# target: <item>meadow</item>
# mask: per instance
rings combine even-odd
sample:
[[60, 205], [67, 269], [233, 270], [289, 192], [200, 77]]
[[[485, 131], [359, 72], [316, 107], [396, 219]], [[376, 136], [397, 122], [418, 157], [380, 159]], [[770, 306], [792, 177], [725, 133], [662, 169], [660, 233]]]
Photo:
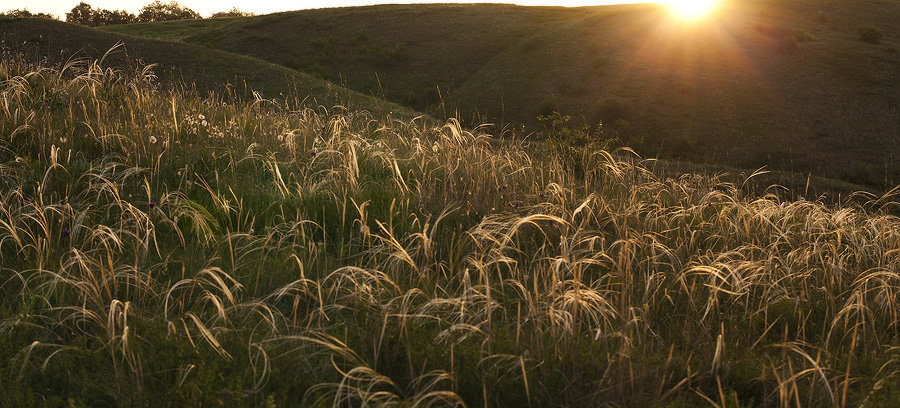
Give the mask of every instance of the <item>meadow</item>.
[[[572, 122], [616, 132], [622, 141], [644, 156], [753, 169], [761, 167], [840, 179], [883, 192], [900, 183], [900, 166], [895, 146], [900, 127], [900, 3], [875, 0], [724, 0], [711, 16], [690, 22], [674, 18], [667, 7], [653, 3], [588, 7], [528, 7], [499, 4], [386, 5], [294, 11], [237, 19], [226, 25], [198, 27], [180, 41], [254, 57], [303, 72], [442, 118], [459, 117], [467, 127], [487, 123], [535, 132], [546, 130], [538, 118], [556, 111], [572, 117]], [[143, 36], [148, 28], [123, 26], [121, 31]], [[874, 41], [867, 41], [860, 30], [872, 30]]]
[[779, 188], [752, 189], [757, 173], [740, 180], [701, 174], [668, 175], [631, 150], [592, 142], [580, 147], [486, 133], [487, 129], [338, 106], [307, 107], [304, 95], [243, 99], [228, 91], [206, 92], [159, 84], [151, 66], [112, 67], [91, 59], [53, 65], [6, 57], [0, 62], [0, 391], [0, 406], [377, 406], [381, 407], [714, 406], [896, 406], [900, 355], [900, 221], [895, 189], [883, 195], [862, 194], [842, 204], [784, 199]]

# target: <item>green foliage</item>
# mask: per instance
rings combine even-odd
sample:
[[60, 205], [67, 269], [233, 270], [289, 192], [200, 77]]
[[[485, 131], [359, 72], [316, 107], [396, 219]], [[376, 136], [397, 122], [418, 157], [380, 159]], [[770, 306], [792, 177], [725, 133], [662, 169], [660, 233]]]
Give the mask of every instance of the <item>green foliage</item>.
[[117, 24], [125, 24], [137, 21], [135, 15], [122, 10], [93, 9], [89, 4], [82, 2], [73, 8], [70, 12], [66, 13], [66, 21], [70, 23], [94, 27]]
[[9, 18], [38, 18], [55, 20], [56, 19], [53, 15], [46, 13], [39, 12], [35, 13], [30, 12], [27, 8], [23, 9], [17, 9], [9, 10], [4, 13], [0, 13], [0, 19]]
[[858, 33], [860, 40], [868, 43], [877, 44], [881, 42], [883, 37], [883, 33], [882, 30], [874, 26], [869, 25], [858, 28]]
[[701, 173], [671, 175], [626, 149], [611, 151], [613, 140], [604, 127], [579, 126], [558, 111], [542, 118], [545, 142], [496, 137], [479, 128], [378, 114], [344, 107], [307, 107], [297, 102], [304, 94], [243, 100], [225, 92], [200, 93], [159, 85], [149, 71], [83, 61], [43, 66], [13, 55], [0, 61], [0, 360], [0, 406], [100, 406], [584, 406], [892, 406], [900, 340], [896, 300], [900, 292], [900, 222], [896, 191], [863, 204], [841, 205], [779, 199], [777, 187], [758, 193], [746, 186], [751, 178]]
[[231, 9], [226, 11], [222, 11], [218, 12], [212, 14], [210, 18], [236, 17], [248, 17], [256, 15], [251, 12], [247, 12], [239, 10], [236, 6]]
[[602, 122], [597, 122], [596, 126], [592, 127], [588, 125], [574, 126], [570, 123], [571, 117], [555, 111], [548, 115], [542, 115], [538, 117], [539, 122], [543, 124], [543, 134], [547, 142], [555, 146], [567, 148], [577, 148], [605, 150], [615, 146], [616, 141], [608, 137]]
[[[889, 142], [899, 131], [893, 106], [900, 106], [900, 60], [887, 43], [886, 52], [873, 54], [846, 38], [864, 23], [885, 29], [900, 20], [897, 8], [885, 1], [856, 4], [842, 0], [798, 1], [735, 1], [719, 9], [715, 18], [686, 25], [670, 20], [664, 6], [649, 3], [579, 8], [543, 8], [493, 4], [471, 5], [400, 5], [299, 11], [247, 18], [226, 26], [198, 28], [183, 40], [286, 65], [444, 119], [458, 116], [471, 126], [484, 122], [526, 133], [544, 130], [537, 118], [561, 110], [590, 124], [602, 121], [610, 133], [620, 118], [629, 121], [628, 144], [644, 155], [667, 159], [698, 158], [711, 165], [769, 169], [843, 179], [855, 160], [887, 164], [894, 180], [900, 178], [900, 168]], [[799, 72], [817, 72], [798, 83]], [[870, 76], [870, 63], [882, 68]], [[615, 113], [618, 107], [626, 108], [626, 117]], [[836, 139], [819, 141], [823, 133]], [[854, 151], [852, 160], [846, 160], [848, 149]], [[441, 90], [441, 98], [429, 92]], [[838, 99], [820, 96], [841, 95]]]
[[137, 17], [137, 21], [146, 22], [171, 21], [182, 20], [190, 20], [203, 18], [199, 14], [187, 7], [182, 5], [174, 0], [164, 4], [161, 0], [155, 0], [142, 7]]

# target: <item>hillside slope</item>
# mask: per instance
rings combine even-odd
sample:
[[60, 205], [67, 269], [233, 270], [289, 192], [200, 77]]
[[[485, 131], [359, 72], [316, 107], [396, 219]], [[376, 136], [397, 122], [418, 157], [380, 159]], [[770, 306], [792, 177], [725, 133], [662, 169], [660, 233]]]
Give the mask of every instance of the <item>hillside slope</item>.
[[800, 407], [897, 407], [899, 370], [900, 217], [897, 191], [861, 205], [828, 205], [816, 200], [783, 200], [720, 177], [688, 173], [672, 179], [631, 153], [588, 148], [576, 155], [558, 154], [518, 139], [499, 140], [451, 121], [440, 125], [381, 118], [353, 110], [286, 109], [281, 105], [165, 90], [127, 72], [106, 70], [70, 78], [53, 67], [2, 58], [0, 66], [0, 282], [0, 407], [570, 407]]
[[313, 76], [250, 57], [185, 43], [132, 37], [50, 20], [35, 19], [0, 20], [0, 41], [13, 52], [25, 52], [36, 58], [64, 61], [73, 56], [92, 58], [98, 57], [120, 42], [124, 43], [123, 49], [113, 53], [106, 59], [106, 63], [115, 65], [133, 61], [159, 65], [154, 70], [161, 82], [180, 85], [185, 84], [202, 92], [223, 87], [229, 83], [239, 92], [257, 91], [265, 97], [277, 97], [281, 95], [296, 96], [310, 106], [322, 105], [327, 107], [350, 104], [355, 108], [379, 112], [393, 112], [401, 116], [412, 117], [418, 114], [404, 107], [347, 89]]
[[[438, 114], [526, 126], [529, 131], [541, 128], [536, 116], [558, 110], [592, 126], [601, 120], [629, 145], [650, 154], [750, 167], [766, 165], [799, 172], [827, 175], [879, 187], [890, 186], [900, 180], [894, 146], [900, 133], [900, 54], [895, 23], [900, 17], [900, 4], [873, 0], [848, 3], [835, 0], [756, 0], [723, 6], [715, 18], [690, 25], [672, 18], [664, 7], [652, 4], [565, 8], [495, 5], [396, 5], [299, 11], [248, 18], [185, 37], [186, 41], [252, 56], [334, 80], [356, 90]], [[858, 29], [872, 25], [884, 34], [879, 44], [860, 41]]]

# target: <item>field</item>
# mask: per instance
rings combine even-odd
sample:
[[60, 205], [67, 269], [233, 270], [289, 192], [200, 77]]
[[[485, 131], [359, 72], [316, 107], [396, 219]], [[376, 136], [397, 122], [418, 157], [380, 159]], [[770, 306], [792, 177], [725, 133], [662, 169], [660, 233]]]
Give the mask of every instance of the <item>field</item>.
[[51, 64], [3, 55], [0, 72], [0, 406], [377, 406], [381, 407], [722, 406], [897, 406], [900, 368], [900, 221], [896, 190], [829, 206], [815, 199], [788, 200], [781, 188], [752, 188], [760, 174], [736, 179], [698, 174], [670, 175], [629, 149], [613, 149], [601, 139], [572, 147], [573, 129], [558, 126], [542, 140], [484, 133], [490, 129], [331, 106], [309, 107], [304, 93], [242, 99], [227, 89], [203, 93], [190, 86], [160, 85], [151, 70], [122, 68], [91, 60]]
[[[126, 69], [140, 69], [153, 63], [156, 80], [165, 85], [185, 86], [188, 92], [206, 93], [212, 91], [231, 94], [242, 99], [253, 99], [255, 92], [262, 96], [273, 97], [292, 92], [304, 99], [304, 106], [331, 106], [340, 104], [360, 110], [367, 110], [374, 114], [393, 113], [399, 117], [411, 118], [420, 114], [405, 107], [353, 91], [315, 77], [257, 59], [185, 43], [139, 38], [45, 19], [0, 19], [0, 52], [5, 60], [22, 54], [35, 61], [44, 59], [52, 63], [63, 63], [81, 58], [98, 59], [103, 58], [108, 66]], [[206, 20], [205, 24], [215, 24], [217, 20]]]
[[[900, 4], [881, 0], [738, 0], [727, 2], [711, 20], [687, 24], [671, 18], [666, 8], [651, 4], [571, 8], [500, 5], [393, 5], [296, 11], [235, 20], [227, 25], [198, 27], [181, 41], [254, 57], [326, 79], [363, 93], [389, 100], [440, 118], [459, 117], [465, 125], [490, 124], [526, 132], [546, 130], [538, 116], [558, 111], [598, 133], [598, 124], [643, 155], [752, 169], [763, 167], [841, 179], [883, 192], [900, 183], [900, 165], [895, 147], [900, 127]], [[883, 35], [877, 42], [864, 42], [859, 31], [867, 27]], [[128, 32], [142, 36], [146, 28], [133, 26]]]
[[221, 27], [240, 19], [240, 17], [221, 17], [198, 20], [182, 20], [111, 25], [101, 27], [105, 31], [123, 34], [130, 34], [142, 37], [163, 40], [179, 40], [189, 35], [194, 35], [199, 31]]

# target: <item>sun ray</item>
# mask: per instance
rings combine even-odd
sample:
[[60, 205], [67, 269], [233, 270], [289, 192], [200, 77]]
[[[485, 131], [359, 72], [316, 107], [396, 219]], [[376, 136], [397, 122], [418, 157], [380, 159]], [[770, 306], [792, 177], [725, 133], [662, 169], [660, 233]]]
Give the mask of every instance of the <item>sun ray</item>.
[[675, 13], [684, 18], [695, 19], [704, 16], [713, 9], [717, 0], [667, 0], [666, 2], [673, 11]]

